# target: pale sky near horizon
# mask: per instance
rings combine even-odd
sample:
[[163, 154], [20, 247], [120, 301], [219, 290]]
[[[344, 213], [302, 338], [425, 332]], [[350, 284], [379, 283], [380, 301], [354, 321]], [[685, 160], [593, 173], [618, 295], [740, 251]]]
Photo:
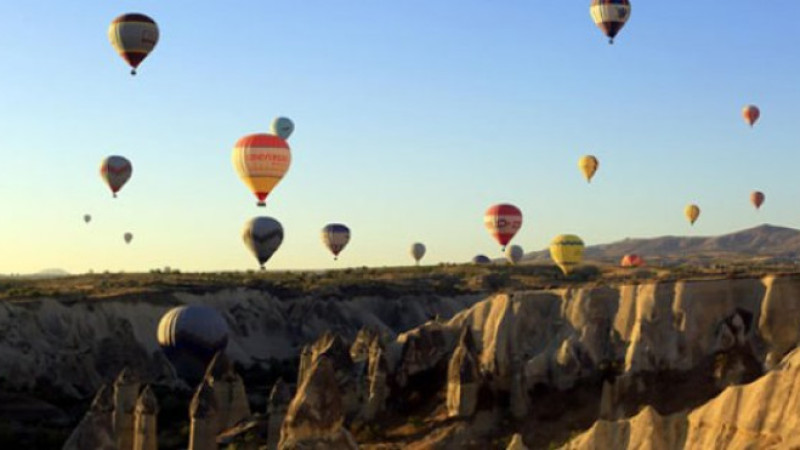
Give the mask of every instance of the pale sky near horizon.
[[[530, 251], [542, 250], [557, 233], [577, 233], [589, 245], [633, 237], [722, 234], [765, 223], [800, 228], [800, 62], [797, 0], [674, 3], [633, 0], [631, 18], [612, 46], [589, 18], [589, 1], [487, 0], [439, 1], [185, 1], [62, 2], [29, 0], [0, 3], [4, 26], [0, 34], [0, 196], [4, 204], [0, 221], [0, 273], [22, 273], [57, 267], [73, 273], [108, 270], [143, 271], [168, 265], [187, 271], [257, 269], [257, 264], [241, 242], [241, 227], [251, 216], [268, 215], [282, 222], [287, 236], [267, 268], [301, 269], [412, 264], [408, 249], [415, 240], [427, 244], [426, 264], [468, 261], [479, 252], [497, 258], [501, 251], [483, 227], [483, 213], [492, 203], [513, 202], [525, 215], [522, 229], [512, 242]], [[293, 118], [292, 167], [262, 209], [235, 174], [230, 159], [233, 144], [244, 134], [267, 131], [273, 116]], [[143, 12], [158, 21], [160, 41], [134, 78], [105, 36], [111, 19], [125, 12]], [[121, 154], [133, 161], [133, 178], [114, 201], [97, 173], [102, 157]], [[354, 236], [336, 264], [320, 241], [319, 230], [328, 222], [346, 222]], [[600, 169], [589, 186], [577, 170], [577, 158], [590, 153], [600, 158]], [[761, 119], [752, 130], [742, 121], [741, 108], [749, 102], [761, 107]], [[692, 228], [682, 215], [689, 202], [699, 203], [703, 214]], [[766, 193], [765, 205], [757, 213], [747, 199], [754, 188]], [[136, 235], [130, 246], [122, 241], [126, 230]], [[94, 217], [88, 226], [81, 219], [86, 212]]]

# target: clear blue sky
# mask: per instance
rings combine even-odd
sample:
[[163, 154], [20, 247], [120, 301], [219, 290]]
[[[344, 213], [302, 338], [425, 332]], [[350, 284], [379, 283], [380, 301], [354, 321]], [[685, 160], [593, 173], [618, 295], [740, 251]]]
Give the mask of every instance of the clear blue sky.
[[[800, 4], [797, 0], [672, 2], [634, 0], [631, 19], [611, 47], [589, 18], [589, 1], [506, 0], [404, 1], [87, 1], [82, 3], [28, 0], [0, 3], [4, 25], [0, 35], [0, 273], [36, 271], [45, 268], [143, 271], [168, 265], [186, 270], [237, 270], [257, 267], [239, 237], [242, 223], [264, 213], [282, 222], [287, 238], [268, 265], [273, 270], [410, 264], [409, 245], [416, 240], [427, 244], [426, 263], [467, 261], [479, 252], [496, 258], [500, 251], [483, 227], [482, 214], [491, 203], [512, 202], [523, 210], [525, 225], [514, 240], [528, 251], [542, 249], [556, 233], [577, 233], [589, 244], [646, 236], [725, 233], [766, 222], [800, 228], [800, 51]], [[235, 174], [230, 161], [232, 145], [244, 134], [267, 131], [271, 119], [280, 114], [295, 120], [292, 167], [263, 210]], [[133, 78], [105, 37], [109, 21], [124, 12], [143, 12], [157, 20], [162, 35], [157, 47]], [[134, 163], [134, 176], [115, 201], [97, 174], [100, 160], [108, 154], [124, 154]], [[349, 224], [354, 237], [336, 265], [320, 241], [319, 230], [329, 221]], [[576, 166], [579, 155], [596, 154], [602, 165], [591, 186], [584, 182]], [[749, 102], [760, 106], [762, 118], [752, 131], [741, 121], [740, 108]], [[688, 202], [699, 203], [703, 215], [691, 228], [681, 214]], [[752, 188], [764, 191], [768, 199], [757, 214], [747, 201]], [[121, 240], [126, 230], [136, 234], [130, 247]], [[95, 218], [88, 227], [81, 219], [86, 212]]]

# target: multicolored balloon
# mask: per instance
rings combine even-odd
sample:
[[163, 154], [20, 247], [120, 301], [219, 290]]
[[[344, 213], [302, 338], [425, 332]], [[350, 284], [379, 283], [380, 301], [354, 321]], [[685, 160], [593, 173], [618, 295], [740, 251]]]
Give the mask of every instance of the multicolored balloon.
[[337, 223], [333, 223], [325, 226], [322, 230], [322, 240], [326, 247], [334, 254], [334, 260], [337, 260], [339, 254], [349, 242], [351, 234], [350, 229], [345, 225]]
[[259, 200], [257, 205], [262, 207], [266, 206], [265, 200], [268, 195], [281, 180], [289, 169], [291, 162], [291, 154], [289, 145], [283, 138], [269, 134], [252, 134], [242, 138], [235, 144], [232, 155], [232, 160], [234, 168], [241, 179], [255, 195]]
[[685, 207], [684, 213], [687, 219], [692, 226], [696, 221], [700, 214], [700, 208], [694, 204], [690, 204]]
[[524, 255], [523, 248], [517, 245], [512, 245], [506, 248], [505, 255], [506, 259], [512, 264], [516, 265], [521, 261]]
[[419, 265], [420, 261], [424, 256], [426, 252], [426, 248], [424, 244], [420, 243], [413, 243], [410, 252], [416, 263], [416, 265]]
[[588, 183], [590, 183], [599, 166], [599, 162], [595, 156], [591, 155], [585, 155], [579, 159], [578, 166]]
[[124, 237], [124, 242], [125, 240], [126, 244], [130, 244], [133, 238], [133, 234], [129, 232], [126, 232], [123, 237]]
[[282, 226], [278, 221], [270, 217], [256, 217], [246, 222], [243, 228], [242, 233], [243, 240], [246, 246], [256, 258], [260, 265], [261, 270], [265, 269], [264, 265], [272, 256], [280, 246], [283, 240], [284, 234]]
[[641, 267], [644, 263], [644, 259], [637, 254], [627, 254], [623, 256], [620, 262], [620, 266], [626, 268]]
[[498, 204], [492, 206], [485, 212], [484, 219], [484, 223], [491, 236], [502, 246], [504, 252], [506, 246], [522, 226], [522, 213], [516, 206], [509, 204]]
[[757, 210], [760, 209], [761, 205], [763, 204], [765, 200], [765, 196], [762, 192], [758, 191], [753, 191], [750, 195], [750, 200], [751, 202]]
[[555, 262], [566, 276], [577, 266], [582, 262], [583, 257], [584, 243], [578, 236], [569, 234], [556, 236], [551, 242], [550, 247], [550, 253], [551, 259]]
[[746, 123], [752, 128], [757, 121], [760, 117], [760, 111], [758, 107], [754, 105], [746, 105], [742, 110], [742, 115]]
[[136, 69], [155, 47], [159, 38], [159, 32], [158, 27], [154, 20], [144, 14], [134, 13], [128, 13], [115, 18], [109, 26], [108, 33], [109, 40], [116, 51], [132, 68], [131, 75], [136, 75]]
[[286, 140], [290, 137], [293, 132], [295, 127], [293, 122], [291, 119], [284, 117], [276, 117], [272, 122], [270, 127], [271, 133], [280, 137]]
[[157, 329], [157, 342], [179, 376], [185, 380], [197, 381], [202, 378], [208, 364], [216, 353], [224, 351], [227, 345], [229, 337], [229, 329], [225, 320], [217, 310], [206, 306], [196, 305], [175, 307], [166, 312], [159, 322]]
[[132, 165], [130, 161], [124, 157], [114, 155], [106, 158], [101, 162], [100, 169], [100, 175], [112, 192], [114, 199], [119, 191], [128, 181], [132, 175]]
[[609, 39], [609, 43], [613, 44], [614, 39], [630, 17], [631, 10], [631, 6], [628, 0], [592, 0], [590, 8], [590, 13], [594, 22], [603, 32]]

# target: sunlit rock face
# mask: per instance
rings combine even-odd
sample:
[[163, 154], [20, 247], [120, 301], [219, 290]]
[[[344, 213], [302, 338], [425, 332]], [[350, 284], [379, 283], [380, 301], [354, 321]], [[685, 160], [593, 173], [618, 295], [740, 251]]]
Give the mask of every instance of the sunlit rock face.
[[646, 407], [635, 416], [624, 420], [610, 421], [600, 420], [591, 429], [566, 444], [565, 449], [595, 449], [599, 448], [672, 450], [717, 448], [736, 449], [759, 448], [799, 448], [800, 436], [797, 432], [800, 422], [800, 396], [796, 385], [800, 377], [800, 350], [795, 350], [786, 357], [784, 361], [757, 381], [744, 385], [729, 387], [718, 396], [692, 411], [663, 416], [652, 408]]

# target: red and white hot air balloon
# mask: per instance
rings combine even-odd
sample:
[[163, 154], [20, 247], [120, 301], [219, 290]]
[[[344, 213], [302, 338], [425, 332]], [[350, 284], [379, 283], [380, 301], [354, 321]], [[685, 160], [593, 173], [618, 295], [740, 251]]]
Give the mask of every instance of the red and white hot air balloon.
[[625, 254], [621, 260], [620, 265], [623, 267], [639, 267], [644, 265], [644, 261], [642, 257], [636, 254]]
[[742, 110], [742, 114], [744, 119], [749, 126], [752, 128], [760, 116], [760, 112], [759, 108], [754, 105], [746, 105]]
[[268, 195], [280, 181], [289, 169], [291, 162], [291, 154], [289, 145], [283, 138], [269, 134], [252, 134], [242, 138], [235, 144], [232, 155], [233, 166], [241, 179], [258, 199], [258, 206], [266, 206], [265, 200]]
[[491, 206], [485, 213], [484, 218], [484, 223], [489, 233], [502, 247], [504, 252], [507, 245], [522, 226], [522, 213], [516, 206], [509, 204], [499, 204]]
[[750, 196], [750, 200], [754, 207], [759, 210], [765, 199], [765, 195], [762, 192], [758, 191], [753, 191]]

